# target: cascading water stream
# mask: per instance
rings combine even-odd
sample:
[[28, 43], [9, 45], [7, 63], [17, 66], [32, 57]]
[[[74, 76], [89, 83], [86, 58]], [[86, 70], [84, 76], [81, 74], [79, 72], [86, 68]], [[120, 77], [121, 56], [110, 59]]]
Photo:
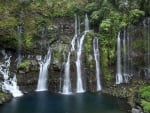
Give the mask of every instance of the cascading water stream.
[[77, 37], [77, 16], [75, 16], [75, 34], [71, 42], [71, 52], [70, 51], [68, 54], [67, 60], [65, 64], [65, 68], [64, 79], [63, 89], [62, 93], [65, 94], [71, 94], [72, 93], [71, 88], [70, 72], [70, 57], [71, 53], [72, 52], [75, 51], [75, 44]]
[[77, 91], [75, 92], [80, 93], [84, 92], [82, 80], [81, 73], [81, 56], [82, 50], [82, 46], [86, 33], [86, 31], [82, 36], [79, 42], [77, 49], [77, 56], [76, 63], [77, 77]]
[[0, 64], [0, 74], [2, 74], [4, 81], [2, 83], [2, 90], [5, 92], [9, 91], [13, 96], [14, 97], [18, 97], [23, 95], [21, 91], [20, 91], [18, 86], [17, 85], [17, 79], [15, 73], [13, 78], [12, 80], [9, 76], [10, 74], [9, 70], [11, 59], [10, 61], [11, 56], [7, 57], [9, 56], [3, 51], [3, 53], [1, 54], [5, 55], [4, 58], [5, 62], [2, 64]]
[[123, 79], [125, 83], [128, 83], [129, 79], [129, 73], [127, 71], [127, 64], [128, 66], [127, 57], [127, 45], [126, 41], [127, 43], [126, 36], [127, 34], [125, 29], [124, 28], [123, 41], [123, 67], [124, 65], [123, 70]]
[[89, 30], [89, 21], [87, 15], [85, 17], [85, 30], [79, 41], [77, 45], [77, 56], [76, 63], [77, 77], [76, 92], [79, 93], [85, 92], [85, 91], [83, 87], [82, 77], [81, 64], [82, 61], [81, 60], [82, 48], [84, 39], [86, 35], [86, 34]]
[[129, 33], [127, 33], [127, 42], [126, 40], [127, 44], [127, 64], [126, 69], [127, 67], [127, 73], [130, 74], [130, 46]]
[[117, 44], [117, 67], [116, 80], [116, 84], [118, 84], [123, 83], [123, 79], [121, 71], [121, 45], [120, 36], [120, 32], [118, 33]]
[[13, 96], [14, 97], [19, 97], [23, 95], [21, 91], [20, 91], [18, 86], [17, 83], [17, 79], [15, 73], [13, 79], [10, 79], [3, 82], [2, 90], [3, 89], [4, 90], [8, 90]]
[[148, 39], [148, 75], [150, 78], [150, 18], [148, 18], [148, 25], [147, 29]]
[[146, 44], [147, 48], [145, 48], [145, 57], [146, 61], [145, 64], [145, 68], [143, 69], [144, 73], [144, 75], [148, 78], [150, 78], [150, 44], [149, 46], [150, 42], [150, 39], [149, 34], [150, 36], [149, 32], [150, 33], [149, 29], [150, 25], [150, 18], [148, 18], [144, 20], [143, 23], [145, 38], [145, 46]]
[[21, 51], [21, 38], [22, 34], [23, 30], [22, 32], [23, 29], [21, 25], [20, 24], [17, 28], [18, 32], [18, 58], [16, 59], [17, 63], [17, 67], [18, 67], [22, 60]]
[[126, 73], [127, 75], [126, 68], [126, 32], [124, 28], [124, 30], [123, 43], [123, 65], [124, 63], [123, 71], [124, 81], [127, 81], [125, 80], [126, 78]]
[[85, 33], [88, 32], [89, 32], [89, 20], [87, 14], [85, 16]]
[[99, 50], [98, 38], [96, 36], [93, 40], [93, 44], [94, 56], [95, 61], [96, 65], [96, 77], [97, 87], [97, 91], [100, 91], [102, 89], [100, 81], [100, 63], [99, 65], [100, 61], [99, 57], [100, 59]]
[[77, 23], [78, 27], [78, 32], [77, 30], [79, 36], [81, 34], [80, 27], [80, 17], [78, 15], [78, 25]]
[[2, 75], [4, 79], [5, 80], [9, 79], [9, 74], [10, 60], [11, 56], [8, 57], [7, 53], [5, 57], [4, 55], [4, 58], [5, 62], [0, 65], [0, 72]]
[[50, 64], [51, 58], [51, 50], [49, 46], [47, 54], [43, 60], [42, 59], [40, 56], [37, 60], [39, 61], [40, 69], [38, 82], [36, 91], [46, 91], [47, 89], [47, 85], [48, 73], [48, 69]]
[[[77, 16], [75, 16], [75, 34], [71, 42], [71, 52], [74, 51], [75, 51], [75, 42], [77, 38]], [[69, 55], [69, 54], [68, 53], [68, 55]]]
[[75, 51], [75, 42], [77, 38], [77, 34], [76, 36], [75, 34], [71, 42], [71, 52]]
[[[62, 78], [63, 69], [61, 68], [59, 80], [59, 93], [63, 93], [62, 90], [62, 80], [63, 76]], [[64, 61], [65, 61], [66, 58], [65, 51], [64, 49], [63, 53], [63, 57]], [[62, 65], [62, 67], [66, 66], [65, 65], [65, 63], [66, 62], [63, 62]], [[64, 92], [64, 94], [65, 94], [65, 93]]]
[[72, 93], [71, 90], [71, 86], [70, 73], [70, 51], [68, 55], [67, 62], [65, 64], [65, 75], [63, 87], [63, 94], [71, 94]]
[[[77, 57], [76, 62], [77, 78], [77, 87], [76, 92], [79, 93], [84, 92], [82, 80], [81, 73], [81, 59], [82, 47], [84, 39], [86, 34], [89, 30], [89, 21], [87, 17], [87, 14], [85, 17], [85, 31], [81, 38], [80, 39], [79, 43], [77, 45]], [[64, 94], [68, 94], [72, 93], [71, 91], [71, 87], [70, 72], [70, 55], [71, 53], [72, 52], [75, 51], [75, 46], [76, 42], [75, 44], [77, 37], [77, 16], [75, 16], [75, 34], [71, 42], [71, 50], [72, 51], [68, 53], [67, 62], [65, 64], [65, 69], [64, 80], [63, 89], [62, 93]]]
[[[133, 58], [132, 54], [133, 50], [133, 35], [131, 34], [129, 38], [129, 54], [130, 58], [129, 56], [130, 66], [130, 73], [129, 74], [131, 78], [133, 75]], [[133, 26], [133, 33], [135, 33], [135, 28]], [[130, 27], [130, 29], [131, 29], [131, 28]]]

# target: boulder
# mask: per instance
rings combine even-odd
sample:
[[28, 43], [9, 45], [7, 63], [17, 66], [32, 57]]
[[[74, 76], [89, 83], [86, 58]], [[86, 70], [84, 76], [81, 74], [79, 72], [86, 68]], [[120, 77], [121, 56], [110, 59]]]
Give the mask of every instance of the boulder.
[[144, 113], [140, 110], [142, 109], [135, 108], [132, 108], [131, 113]]

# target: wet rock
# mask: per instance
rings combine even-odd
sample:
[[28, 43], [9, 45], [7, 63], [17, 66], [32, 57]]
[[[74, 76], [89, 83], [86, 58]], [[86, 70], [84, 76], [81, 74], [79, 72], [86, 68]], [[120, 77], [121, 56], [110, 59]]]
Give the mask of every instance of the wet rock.
[[0, 104], [2, 104], [3, 103], [0, 99]]
[[2, 104], [10, 100], [11, 98], [12, 100], [12, 95], [7, 93], [4, 93], [0, 92], [0, 104]]
[[21, 70], [19, 70], [18, 73], [21, 74], [25, 74], [25, 72]]
[[34, 66], [38, 65], [37, 61], [35, 60], [34, 60], [29, 61], [32, 63], [30, 64]]
[[144, 113], [140, 110], [142, 109], [136, 108], [132, 108], [131, 113]]

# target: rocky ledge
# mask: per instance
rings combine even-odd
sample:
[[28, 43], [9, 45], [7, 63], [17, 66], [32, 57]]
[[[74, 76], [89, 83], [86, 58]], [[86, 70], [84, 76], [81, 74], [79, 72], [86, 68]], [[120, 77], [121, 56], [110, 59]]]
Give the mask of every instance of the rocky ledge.
[[0, 92], [0, 105], [12, 99], [13, 98], [11, 94], [8, 94]]
[[142, 106], [140, 102], [141, 97], [140, 96], [139, 92], [138, 92], [140, 87], [145, 85], [150, 83], [148, 82], [150, 81], [138, 79], [136, 79], [134, 80], [130, 83], [126, 84], [115, 85], [111, 87], [107, 87], [102, 90], [102, 93], [107, 94], [120, 98], [122, 98], [127, 100], [127, 105], [128, 103], [131, 107], [132, 108], [130, 112], [133, 113], [143, 113]]

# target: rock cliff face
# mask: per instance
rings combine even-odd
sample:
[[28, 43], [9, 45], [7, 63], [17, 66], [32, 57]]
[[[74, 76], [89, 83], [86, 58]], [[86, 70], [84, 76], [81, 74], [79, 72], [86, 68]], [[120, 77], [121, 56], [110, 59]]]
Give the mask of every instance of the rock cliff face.
[[[20, 90], [25, 93], [35, 91], [37, 87], [37, 85], [39, 74], [39, 63], [37, 59], [37, 55], [45, 55], [49, 46], [50, 46], [52, 51], [51, 55], [52, 57], [50, 66], [48, 70], [49, 71], [48, 80], [48, 90], [54, 92], [62, 92], [63, 83], [64, 77], [64, 64], [67, 59], [68, 52], [70, 49], [71, 45], [70, 43], [73, 37], [74, 31], [74, 18], [63, 17], [65, 18], [57, 18], [52, 25], [48, 28], [50, 35], [47, 34], [47, 28], [43, 28], [43, 34], [39, 37], [33, 40], [35, 44], [33, 48], [29, 49], [22, 47], [20, 52], [22, 59], [20, 66], [16, 66], [17, 63], [16, 60], [18, 56], [18, 49], [14, 49], [13, 47], [6, 48], [2, 45], [2, 49], [5, 49], [8, 54], [12, 56], [11, 60], [11, 64], [10, 73], [16, 73]], [[147, 53], [146, 55], [147, 48], [142, 46], [147, 46], [147, 35], [145, 35], [145, 30], [144, 26], [140, 27], [133, 27], [129, 29], [132, 30], [128, 33], [132, 36], [132, 41], [129, 46], [130, 51], [130, 57], [129, 62], [132, 63], [129, 68], [132, 68], [132, 77], [128, 84], [117, 85], [119, 86], [114, 85], [115, 81], [115, 71], [116, 69], [115, 64], [116, 56], [110, 54], [111, 50], [105, 53], [103, 46], [99, 46], [100, 51], [100, 55], [101, 61], [100, 60], [101, 70], [101, 80], [103, 88], [102, 93], [104, 93], [123, 98], [127, 98], [128, 103], [133, 107], [140, 104], [139, 100], [137, 103], [138, 98], [136, 97], [138, 89], [143, 85], [149, 84], [148, 68], [146, 68], [147, 64]], [[82, 54], [82, 67], [84, 87], [89, 91], [95, 92], [96, 90], [95, 64], [93, 52], [93, 45], [92, 43], [95, 33], [91, 32], [86, 35], [84, 43]], [[71, 55], [70, 68], [71, 75], [72, 91], [76, 91], [76, 63], [75, 65], [76, 55], [74, 51]], [[4, 99], [2, 98], [1, 102], [6, 101], [12, 97], [9, 96]], [[109, 60], [105, 63], [108, 63], [106, 68], [102, 62], [106, 60]], [[107, 75], [106, 70], [111, 75]], [[123, 45], [123, 39], [121, 39], [122, 43]], [[122, 62], [124, 61], [122, 56]], [[2, 54], [0, 56], [2, 59]], [[143, 40], [140, 38], [143, 37]]]
[[33, 91], [36, 89], [39, 73], [39, 64], [37, 59], [36, 58], [37, 55], [45, 55], [47, 51], [48, 46], [52, 47], [51, 48], [52, 54], [51, 52], [52, 57], [51, 62], [49, 69], [48, 89], [51, 91], [58, 92], [60, 87], [60, 82], [61, 74], [63, 74], [63, 65], [65, 58], [64, 60], [64, 55], [69, 50], [70, 42], [73, 36], [74, 32], [74, 20], [71, 18], [66, 18], [56, 18], [53, 24], [48, 28], [50, 33], [50, 37], [46, 35], [46, 29], [44, 32], [45, 34], [42, 34], [43, 36], [37, 40], [33, 40], [36, 44], [33, 49], [27, 51], [23, 51], [22, 54], [24, 57], [22, 63], [26, 62], [26, 60], [30, 64], [23, 67], [19, 67], [17, 70], [18, 85], [19, 85], [21, 90], [24, 92]]
[[[74, 33], [74, 19], [69, 17], [65, 17], [61, 18], [56, 18], [54, 22], [49, 26], [47, 28], [43, 27], [42, 31], [40, 33], [42, 34], [37, 34], [38, 38], [33, 38], [34, 46], [33, 48], [29, 49], [21, 48], [22, 62], [20, 67], [16, 67], [16, 60], [18, 56], [18, 49], [15, 50], [12, 46], [12, 49], [4, 48], [7, 52], [12, 54], [12, 60], [11, 67], [12, 72], [13, 72], [17, 73], [18, 85], [19, 85], [21, 90], [24, 92], [34, 91], [36, 89], [39, 73], [39, 64], [36, 58], [37, 55], [45, 55], [47, 51], [48, 46], [50, 46], [52, 51], [52, 56], [51, 63], [49, 69], [48, 89], [51, 91], [58, 92], [62, 90], [62, 86], [64, 77], [64, 62], [65, 62], [67, 58], [68, 52], [70, 49], [71, 44], [70, 43], [73, 37]], [[145, 45], [147, 38], [146, 40], [146, 35], [144, 33], [146, 28], [139, 26], [141, 27], [130, 27], [129, 31], [131, 31], [127, 34], [130, 34], [133, 38], [132, 37], [132, 42], [130, 42], [130, 57], [132, 60], [133, 73], [133, 77], [138, 78], [147, 79], [146, 75], [146, 67], [145, 69], [146, 57], [147, 57], [144, 51], [148, 51], [141, 46]], [[84, 82], [84, 86], [86, 86], [86, 90], [91, 91], [96, 91], [95, 63], [93, 52], [93, 48], [92, 41], [94, 37], [95, 33], [91, 32], [86, 35], [86, 37], [84, 43], [82, 58], [82, 67]], [[112, 53], [110, 53], [114, 51], [107, 51], [109, 52], [103, 51], [108, 48], [103, 48], [103, 47], [102, 43], [99, 47], [100, 51], [100, 55], [101, 61], [100, 60], [101, 70], [101, 80], [104, 88], [114, 84], [115, 78], [115, 71], [116, 69], [115, 64], [116, 56]], [[75, 65], [76, 55], [77, 54], [73, 53], [71, 55], [71, 59], [70, 63], [71, 67], [71, 77], [72, 87], [74, 91], [76, 87], [76, 67]], [[105, 63], [108, 63], [106, 68], [102, 62], [106, 62], [104, 61], [109, 60]], [[106, 72], [103, 70], [108, 70], [106, 71], [110, 73], [109, 77]], [[141, 43], [141, 37], [144, 37], [144, 39]], [[81, 23], [81, 30], [82, 28], [83, 27]], [[102, 39], [99, 40], [102, 41]], [[135, 32], [130, 32], [133, 31]], [[123, 57], [122, 60], [123, 62]]]
[[[37, 85], [39, 74], [39, 63], [37, 59], [37, 55], [45, 55], [49, 46], [51, 47], [51, 63], [48, 70], [49, 71], [48, 80], [48, 90], [54, 92], [62, 92], [64, 76], [64, 66], [67, 59], [68, 52], [70, 49], [71, 45], [70, 43], [73, 37], [74, 33], [74, 18], [65, 17], [63, 18], [56, 18], [54, 22], [47, 28], [43, 28], [43, 30], [38, 38], [33, 38], [34, 45], [31, 49], [27, 49], [23, 47], [21, 47], [20, 53], [22, 57], [21, 63], [17, 68], [16, 64], [17, 64], [16, 60], [18, 56], [18, 48], [16, 49], [10, 47], [6, 49], [3, 45], [1, 49], [5, 49], [7, 53], [12, 56], [11, 60], [11, 64], [10, 73], [16, 73], [19, 87], [21, 91], [25, 93], [35, 91], [37, 87]], [[138, 98], [134, 95], [137, 95], [137, 91], [141, 86], [149, 83], [148, 79], [150, 78], [147, 75], [148, 71], [146, 67], [147, 65], [147, 53], [146, 55], [147, 47], [147, 35], [145, 35], [145, 29], [142, 25], [139, 27], [132, 27], [129, 29], [129, 33], [132, 38], [130, 44], [127, 49], [131, 49], [128, 51], [130, 54], [130, 59], [126, 59], [130, 61], [130, 70], [132, 67], [132, 77], [128, 84], [117, 85], [119, 86], [114, 85], [115, 81], [116, 63], [115, 64], [116, 59], [115, 51], [107, 51], [109, 47], [103, 47], [103, 39], [100, 38], [100, 45], [99, 47], [100, 51], [101, 79], [103, 89], [102, 93], [112, 94], [111, 95], [124, 98], [127, 98], [128, 102], [134, 108], [136, 104], [140, 105], [140, 102], [137, 102]], [[93, 52], [93, 46], [92, 42], [95, 35], [99, 37], [99, 35], [94, 33], [91, 31], [86, 35], [85, 39], [81, 58], [82, 60], [83, 84], [87, 91], [96, 92], [96, 83], [95, 68], [95, 64]], [[72, 91], [76, 91], [76, 80], [77, 82], [76, 73], [76, 63], [75, 65], [76, 55], [74, 51], [71, 55], [70, 66]], [[122, 55], [122, 62], [124, 62], [123, 57]], [[123, 39], [121, 39], [122, 43], [123, 45]], [[122, 48], [122, 53], [124, 53], [123, 50]], [[141, 36], [143, 38], [141, 41]], [[123, 32], [122, 35], [123, 38]], [[2, 54], [1, 57], [2, 59]], [[6, 99], [7, 101], [7, 96]]]
[[[63, 18], [56, 18], [54, 23], [50, 26], [49, 27], [49, 32], [51, 33], [49, 37], [42, 37], [37, 40], [34, 40], [37, 45], [36, 46], [35, 44], [33, 49], [27, 51], [23, 51], [22, 54], [24, 57], [22, 61], [23, 65], [25, 63], [23, 62], [28, 62], [29, 65], [23, 66], [25, 67], [20, 67], [16, 70], [17, 74], [18, 84], [23, 92], [28, 92], [33, 91], [36, 89], [39, 73], [39, 64], [35, 57], [38, 55], [45, 55], [47, 50], [47, 47], [50, 46], [52, 51], [51, 54], [52, 58], [51, 59], [51, 63], [49, 68], [48, 85], [48, 89], [53, 92], [58, 92], [62, 91], [64, 76], [64, 63], [66, 62], [67, 58], [68, 52], [70, 49], [71, 45], [71, 41], [73, 37], [74, 33], [74, 19], [66, 17]], [[96, 85], [95, 70], [95, 66], [93, 52], [92, 41], [93, 37], [93, 33], [89, 33], [86, 37], [82, 56], [82, 70], [84, 74], [83, 75], [84, 87], [86, 87], [86, 90], [91, 91], [95, 91], [96, 89]], [[71, 55], [70, 68], [71, 76], [72, 90], [75, 91], [76, 89], [76, 63], [75, 65], [76, 55], [74, 51]], [[81, 28], [82, 30], [82, 26], [81, 24]]]
[[[132, 100], [131, 105], [134, 106], [136, 102], [134, 101], [136, 97], [134, 97], [140, 87], [149, 83], [150, 75], [150, 59], [150, 18], [144, 18], [149, 16], [149, 0], [133, 1], [129, 1], [128, 5], [118, 1], [114, 2], [102, 0], [100, 1], [94, 1], [78, 0], [73, 2], [68, 0], [45, 0], [41, 1], [29, 0], [12, 1], [4, 0], [0, 2], [0, 50], [5, 49], [8, 54], [12, 56], [11, 59], [10, 75], [15, 72], [19, 83], [18, 84], [23, 92], [28, 92], [36, 90], [39, 73], [39, 64], [36, 58], [37, 54], [44, 56], [47, 52], [47, 48], [50, 46], [52, 50], [52, 57], [49, 69], [48, 84], [48, 89], [53, 92], [57, 92], [62, 91], [62, 87], [64, 78], [64, 64], [67, 59], [68, 52], [70, 49], [70, 43], [74, 35], [74, 13], [80, 15], [78, 19], [81, 28], [80, 38], [84, 29], [84, 14], [87, 13], [90, 19], [91, 31], [86, 36], [84, 42], [84, 48], [82, 52], [82, 60], [83, 84], [87, 91], [96, 92], [95, 62], [94, 59], [92, 41], [94, 37], [98, 37], [100, 43], [99, 45], [100, 53], [101, 83], [103, 88], [102, 92], [110, 94], [114, 96], [127, 98]], [[117, 53], [117, 33], [120, 29], [121, 37], [121, 70], [124, 75], [128, 77], [130, 83], [124, 83], [120, 85], [115, 85], [117, 58], [116, 51]], [[75, 59], [76, 61], [76, 55], [74, 51], [71, 55], [70, 66], [72, 89], [74, 92], [76, 89], [76, 85], [77, 77]], [[17, 59], [20, 54], [22, 59], [20, 66], [17, 66]], [[0, 73], [0, 90], [1, 88], [1, 83], [3, 80]], [[2, 62], [3, 55], [0, 52], [0, 62]]]

